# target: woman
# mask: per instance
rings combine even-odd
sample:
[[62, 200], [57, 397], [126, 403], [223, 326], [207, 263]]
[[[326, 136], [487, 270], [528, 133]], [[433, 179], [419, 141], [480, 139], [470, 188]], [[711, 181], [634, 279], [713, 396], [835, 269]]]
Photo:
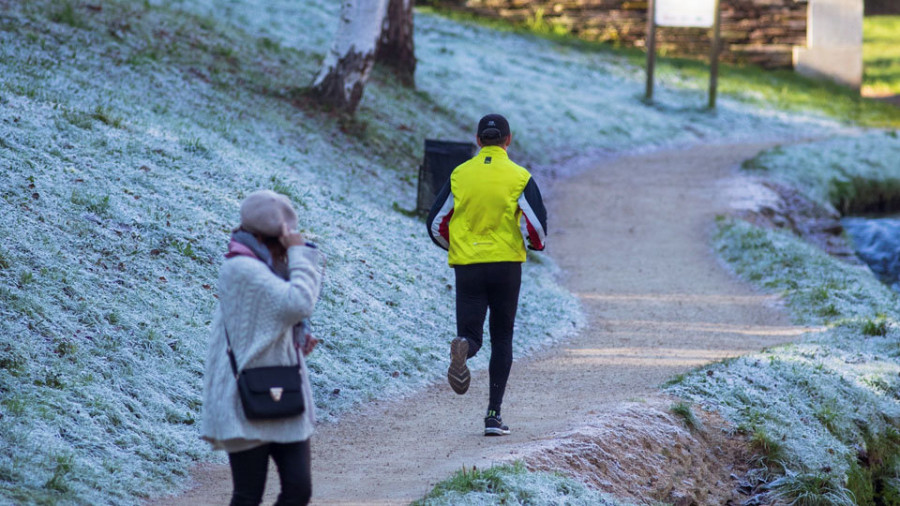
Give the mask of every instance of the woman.
[[[241, 225], [232, 235], [225, 261], [220, 270], [218, 287], [219, 303], [212, 326], [204, 380], [204, 407], [201, 434], [216, 449], [228, 452], [234, 487], [231, 505], [258, 505], [263, 498], [269, 457], [275, 461], [282, 484], [277, 505], [306, 505], [311, 497], [310, 442], [314, 421], [312, 395], [305, 363], [297, 349], [307, 356], [318, 342], [306, 333], [302, 322], [311, 315], [320, 291], [321, 273], [317, 266], [319, 257], [314, 245], [308, 243], [296, 232], [297, 216], [287, 198], [271, 191], [263, 190], [250, 194], [240, 206]], [[248, 420], [244, 413], [228, 354], [229, 340], [238, 369], [300, 364], [305, 409], [302, 415], [274, 420]]]

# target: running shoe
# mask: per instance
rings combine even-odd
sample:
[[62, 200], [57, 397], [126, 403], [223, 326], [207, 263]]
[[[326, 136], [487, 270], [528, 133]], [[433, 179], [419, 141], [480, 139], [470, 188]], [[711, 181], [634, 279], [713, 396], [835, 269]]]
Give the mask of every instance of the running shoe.
[[468, 356], [468, 339], [461, 337], [457, 337], [451, 343], [450, 349], [451, 355], [451, 361], [447, 375], [448, 381], [453, 390], [460, 395], [465, 394], [468, 390], [471, 378], [469, 369], [466, 364]]
[[511, 432], [508, 426], [505, 425], [499, 415], [490, 415], [484, 418], [485, 423], [484, 436], [498, 436], [509, 435]]

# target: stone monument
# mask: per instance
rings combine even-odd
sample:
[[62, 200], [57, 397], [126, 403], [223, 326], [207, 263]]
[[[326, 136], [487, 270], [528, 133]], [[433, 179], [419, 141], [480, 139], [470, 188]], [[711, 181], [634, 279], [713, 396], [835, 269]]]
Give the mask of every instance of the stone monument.
[[807, 31], [807, 47], [794, 47], [793, 56], [795, 70], [801, 74], [819, 78], [826, 78], [858, 90], [861, 86], [863, 71], [862, 54], [863, 32], [863, 0], [810, 0]]

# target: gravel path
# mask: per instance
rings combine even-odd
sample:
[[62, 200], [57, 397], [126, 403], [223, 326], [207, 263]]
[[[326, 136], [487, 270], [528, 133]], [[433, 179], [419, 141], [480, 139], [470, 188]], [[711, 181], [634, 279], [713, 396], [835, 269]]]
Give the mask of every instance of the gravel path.
[[[708, 245], [714, 217], [728, 210], [724, 189], [735, 184], [735, 166], [766, 147], [761, 145], [708, 146], [615, 159], [553, 184], [549, 192], [550, 232], [548, 251], [567, 273], [563, 283], [581, 298], [588, 316], [588, 325], [578, 336], [550, 350], [514, 364], [504, 405], [504, 419], [514, 431], [510, 437], [486, 438], [481, 435], [483, 414], [487, 399], [487, 371], [474, 373], [469, 394], [457, 397], [446, 384], [437, 384], [411, 397], [396, 401], [370, 403], [335, 424], [323, 424], [313, 439], [314, 504], [402, 504], [418, 498], [462, 466], [483, 468], [518, 455], [530, 444], [549, 439], [609, 412], [625, 401], [656, 396], [658, 385], [675, 374], [705, 363], [795, 339], [802, 329], [792, 326], [774, 299], [754, 292], [736, 280], [719, 265]], [[161, 500], [158, 504], [191, 506], [228, 503], [231, 487], [228, 467], [204, 464], [195, 470], [196, 487], [180, 496]], [[271, 472], [266, 504], [272, 504], [279, 485]]]

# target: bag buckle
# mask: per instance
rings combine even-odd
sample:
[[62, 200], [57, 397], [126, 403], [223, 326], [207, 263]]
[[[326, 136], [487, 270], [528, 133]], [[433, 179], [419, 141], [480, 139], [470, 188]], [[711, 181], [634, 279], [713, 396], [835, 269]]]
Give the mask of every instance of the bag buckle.
[[272, 398], [274, 402], [280, 402], [282, 395], [283, 391], [283, 387], [273, 387], [269, 389], [270, 391], [270, 395]]

